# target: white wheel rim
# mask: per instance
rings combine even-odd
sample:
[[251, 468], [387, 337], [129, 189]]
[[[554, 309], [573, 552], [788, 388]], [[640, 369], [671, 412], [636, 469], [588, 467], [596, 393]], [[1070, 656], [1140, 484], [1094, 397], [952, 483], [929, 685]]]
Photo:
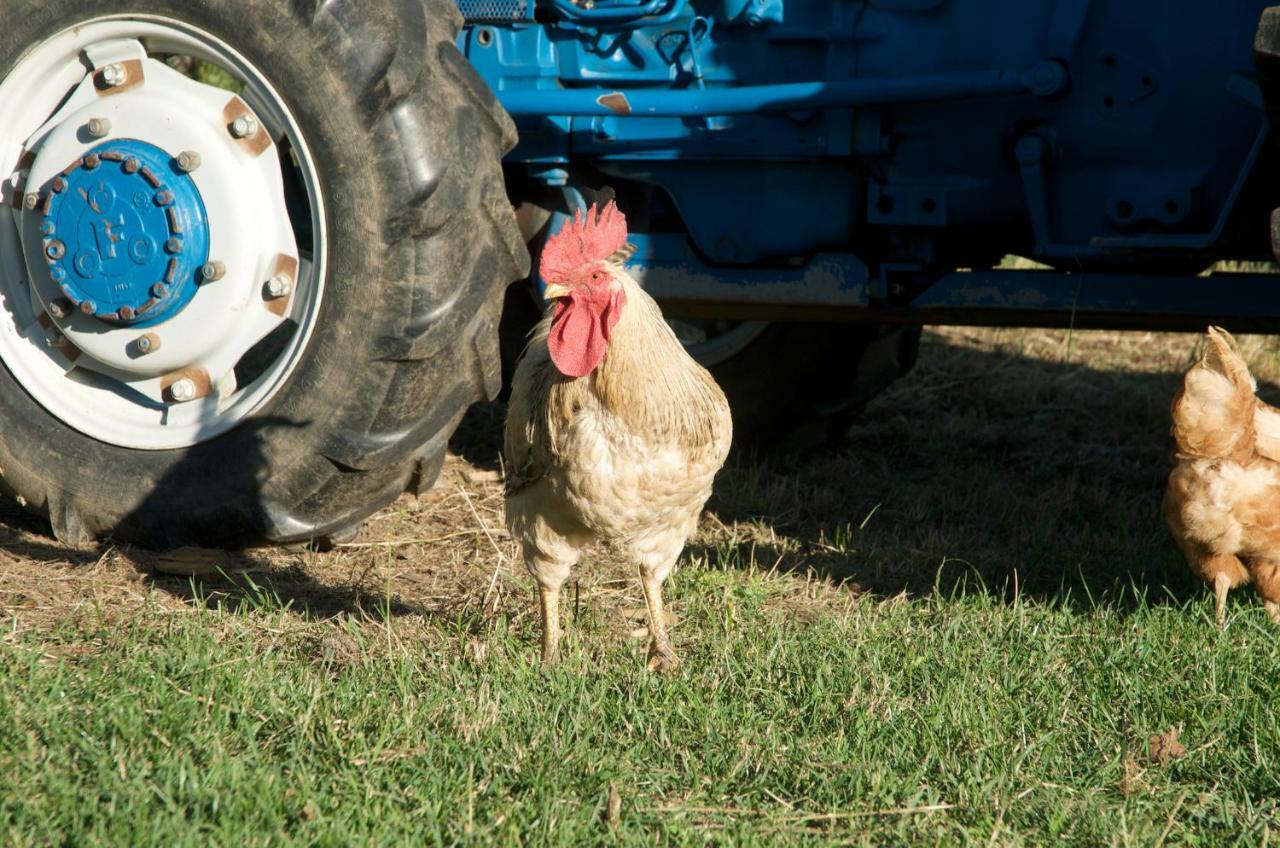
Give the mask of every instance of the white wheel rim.
[[[223, 434], [255, 413], [280, 391], [302, 358], [319, 313], [326, 267], [326, 216], [314, 161], [298, 124], [266, 76], [238, 52], [211, 34], [177, 21], [151, 16], [115, 16], [94, 19], [63, 31], [29, 50], [0, 84], [0, 177], [11, 175], [0, 186], [12, 215], [0, 208], [0, 359], [34, 400], [65, 424], [98, 441], [134, 449], [163, 450], [187, 447]], [[86, 316], [51, 317], [57, 290], [46, 268], [31, 260], [38, 213], [21, 209], [27, 181], [38, 187], [70, 158], [86, 114], [110, 113], [113, 135], [150, 142], [173, 155], [196, 144], [206, 162], [191, 176], [209, 205], [210, 259], [230, 258], [226, 279], [201, 287], [189, 305], [167, 321], [147, 328], [165, 339], [165, 345], [145, 358], [119, 355], [144, 332], [140, 328], [104, 324]], [[206, 134], [193, 139], [205, 114], [234, 95], [198, 83], [175, 80], [160, 69], [155, 54], [188, 55], [225, 68], [245, 86], [242, 98], [271, 139], [271, 147], [253, 157], [211, 128], [217, 118], [204, 123]], [[285, 205], [276, 143], [288, 140], [309, 205], [312, 251], [299, 252]], [[147, 82], [135, 90], [111, 98], [94, 94], [88, 68], [131, 56], [142, 50]], [[234, 370], [250, 348], [286, 318], [297, 325], [286, 345], [246, 386], [235, 385]], [[264, 286], [281, 256], [301, 262], [285, 297], [274, 297]], [[187, 373], [206, 373], [208, 385], [194, 400], [178, 401], [173, 380]], [[231, 187], [218, 176], [246, 166], [232, 157], [254, 158], [252, 177]], [[166, 120], [165, 110], [178, 111], [184, 120]], [[81, 141], [87, 150], [103, 139]]]

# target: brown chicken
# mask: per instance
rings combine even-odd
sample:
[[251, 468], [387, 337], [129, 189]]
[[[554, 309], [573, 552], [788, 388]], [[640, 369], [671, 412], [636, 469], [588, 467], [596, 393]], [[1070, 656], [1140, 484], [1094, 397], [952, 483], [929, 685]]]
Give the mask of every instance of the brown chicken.
[[1166, 522], [1194, 572], [1214, 587], [1218, 625], [1224, 624], [1226, 596], [1230, 589], [1251, 581], [1265, 602], [1267, 613], [1280, 623], [1280, 410], [1261, 402], [1255, 395], [1256, 385], [1231, 336], [1224, 330], [1211, 326], [1204, 355], [1186, 374], [1184, 385], [1172, 404], [1173, 434], [1176, 443], [1175, 466], [1169, 478], [1164, 505]]
[[686, 353], [654, 302], [622, 268], [634, 249], [626, 243], [626, 221], [611, 200], [572, 221], [546, 243], [540, 265], [551, 309], [536, 329], [514, 376], [505, 429], [507, 523], [538, 586], [542, 623], [542, 662], [549, 665], [559, 654], [559, 590], [584, 549], [597, 540], [609, 543], [635, 563], [646, 603], [650, 633], [649, 668], [671, 670], [678, 661], [667, 632], [661, 588], [694, 528], [731, 443], [731, 420], [726, 398], [711, 376]]

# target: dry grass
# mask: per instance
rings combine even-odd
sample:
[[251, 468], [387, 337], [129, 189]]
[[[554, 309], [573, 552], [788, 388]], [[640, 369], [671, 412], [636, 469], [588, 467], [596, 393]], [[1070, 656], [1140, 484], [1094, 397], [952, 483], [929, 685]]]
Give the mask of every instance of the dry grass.
[[[788, 603], [804, 607], [837, 591], [917, 595], [975, 577], [990, 590], [1054, 595], [1065, 588], [1103, 594], [1124, 582], [1186, 588], [1158, 517], [1158, 503], [1168, 462], [1167, 406], [1199, 340], [1190, 335], [950, 328], [927, 332], [919, 367], [875, 402], [840, 451], [746, 459], [725, 470], [688, 558], [715, 566], [796, 574]], [[406, 497], [370, 518], [355, 539], [325, 553], [300, 547], [207, 554], [213, 566], [233, 575], [190, 578], [156, 572], [156, 554], [110, 544], [89, 552], [63, 549], [13, 504], [5, 510], [0, 565], [0, 610], [20, 627], [51, 625], [87, 606], [123, 616], [145, 604], [180, 613], [198, 599], [208, 605], [250, 602], [265, 590], [288, 607], [317, 618], [381, 619], [386, 611], [409, 620], [471, 621], [476, 630], [500, 615], [526, 624], [530, 586], [503, 525], [499, 456], [502, 408], [481, 405], [467, 417], [437, 486], [423, 498]], [[602, 552], [579, 570], [570, 603], [595, 607], [622, 632], [628, 630], [641, 601], [628, 568]], [[1266, 392], [1268, 380], [1280, 378], [1280, 346], [1274, 338], [1246, 337], [1242, 345]]]

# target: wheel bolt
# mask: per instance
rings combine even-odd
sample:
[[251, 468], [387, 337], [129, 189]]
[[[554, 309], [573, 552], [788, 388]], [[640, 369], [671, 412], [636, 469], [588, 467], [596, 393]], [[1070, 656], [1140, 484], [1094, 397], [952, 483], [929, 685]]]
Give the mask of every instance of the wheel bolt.
[[277, 274], [270, 279], [266, 285], [266, 292], [269, 297], [274, 298], [280, 298], [288, 295], [291, 290], [292, 282], [288, 276], [283, 274]]
[[105, 66], [101, 69], [101, 79], [104, 85], [108, 87], [116, 87], [123, 84], [127, 80], [127, 75], [124, 66], [119, 63], [112, 63]]
[[29, 211], [34, 210], [38, 204], [39, 198], [37, 194], [33, 193], [27, 193], [23, 199], [23, 206], [24, 210]]
[[199, 168], [202, 162], [200, 155], [194, 151], [184, 151], [177, 157], [176, 162], [178, 169], [184, 173], [190, 173]]
[[202, 282], [214, 282], [222, 279], [226, 272], [226, 267], [223, 262], [214, 260], [204, 264], [201, 269]]
[[52, 240], [46, 247], [45, 251], [47, 257], [51, 260], [59, 260], [66, 254], [65, 246], [60, 240]]
[[193, 381], [188, 378], [182, 378], [171, 385], [169, 389], [170, 394], [174, 401], [183, 402], [194, 399], [196, 395], [196, 387]]
[[93, 316], [97, 310], [96, 305], [92, 300], [86, 300], [80, 303], [79, 308], [83, 314]]
[[182, 242], [175, 238], [169, 238], [165, 244], [165, 251], [171, 254], [179, 254], [182, 250]]
[[70, 303], [64, 299], [58, 298], [49, 302], [46, 310], [51, 317], [58, 319], [67, 317], [70, 311]]
[[156, 283], [151, 289], [152, 296], [157, 300], [162, 299], [168, 295], [168, 286], [163, 283]]
[[[161, 339], [156, 333], [145, 333], [137, 338], [134, 343], [138, 352], [145, 355], [160, 349], [161, 345]], [[190, 383], [189, 379], [188, 381], [178, 381], [185, 382]]]
[[123, 164], [123, 170], [128, 174], [134, 174], [139, 170], [140, 166], [139, 160], [134, 157], [128, 157]]
[[161, 206], [167, 206], [173, 203], [174, 199], [172, 192], [166, 190], [162, 190], [155, 195], [155, 202]]
[[235, 138], [242, 139], [248, 138], [256, 134], [258, 127], [256, 119], [249, 115], [241, 115], [233, 120], [230, 126], [231, 133]]
[[100, 157], [96, 154], [90, 154], [84, 158], [84, 167], [88, 170], [96, 169], [100, 165], [101, 161]]
[[38, 228], [41, 235], [45, 237], [50, 237], [55, 234], [56, 229], [53, 220], [49, 218], [45, 218], [40, 223]]
[[89, 120], [87, 127], [88, 134], [93, 138], [102, 138], [110, 133], [112, 126], [110, 119], [100, 117], [96, 117]]

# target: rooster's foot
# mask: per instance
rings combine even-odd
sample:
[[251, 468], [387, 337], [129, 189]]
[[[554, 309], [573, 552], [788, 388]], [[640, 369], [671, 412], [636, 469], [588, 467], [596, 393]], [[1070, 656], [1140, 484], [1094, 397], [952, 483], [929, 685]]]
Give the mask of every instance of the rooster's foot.
[[660, 645], [654, 641], [650, 647], [647, 667], [650, 672], [667, 674], [673, 672], [678, 668], [680, 661], [670, 645]]

